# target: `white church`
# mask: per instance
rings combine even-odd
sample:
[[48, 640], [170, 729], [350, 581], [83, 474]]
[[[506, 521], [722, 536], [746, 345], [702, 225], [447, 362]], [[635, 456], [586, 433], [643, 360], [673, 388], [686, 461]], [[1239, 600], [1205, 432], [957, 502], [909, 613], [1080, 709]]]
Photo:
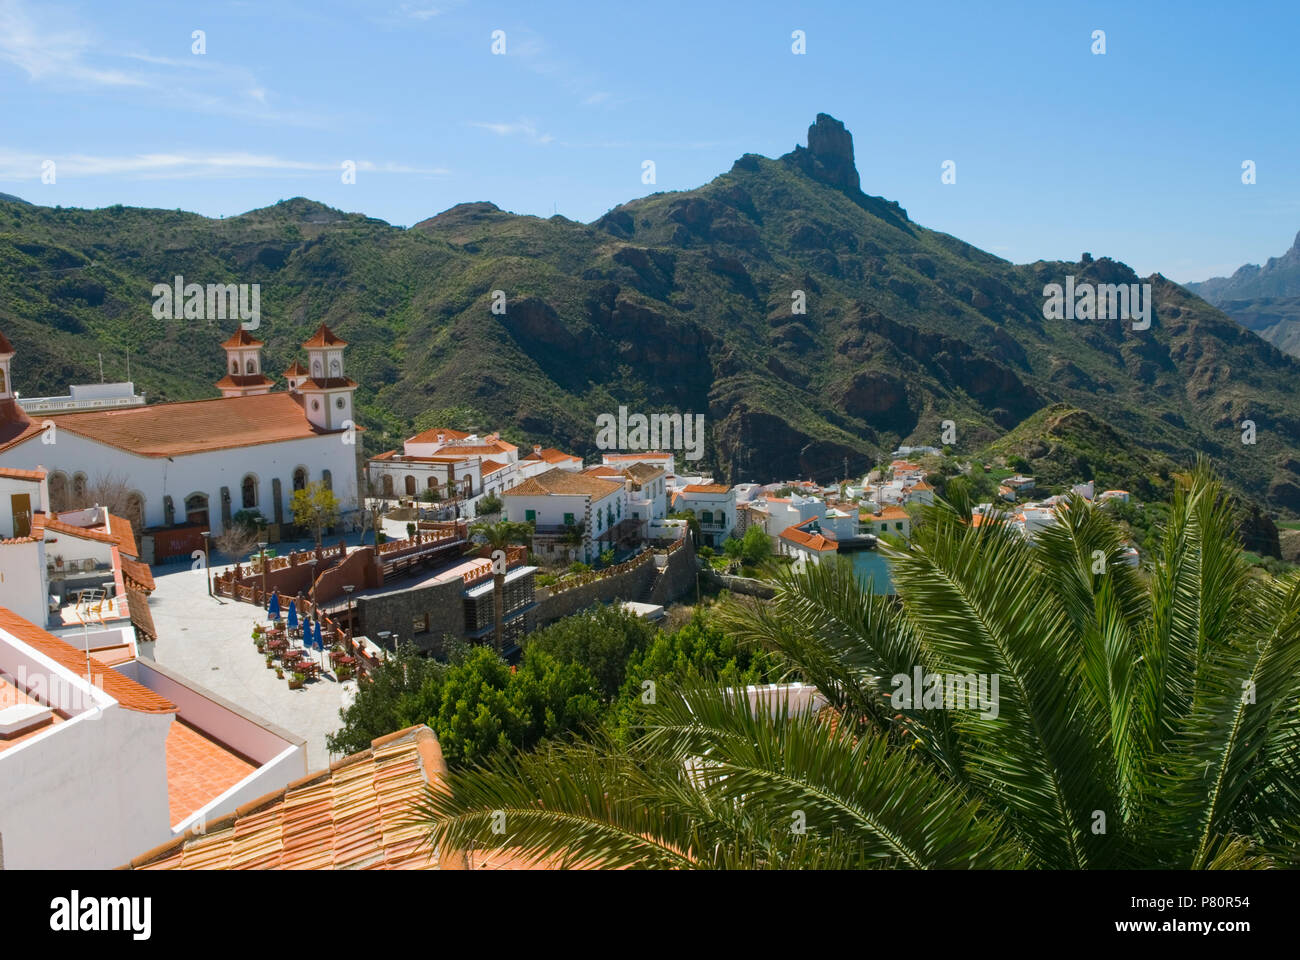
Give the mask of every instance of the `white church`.
[[51, 501], [57, 504], [64, 494], [80, 495], [98, 483], [122, 478], [130, 485], [126, 517], [141, 530], [189, 526], [219, 535], [241, 510], [257, 511], [271, 524], [291, 523], [291, 494], [313, 482], [332, 488], [344, 516], [358, 509], [360, 428], [353, 423], [353, 396], [357, 384], [344, 375], [343, 356], [346, 344], [323, 324], [305, 344], [307, 367], [295, 362], [285, 374], [288, 389], [279, 392], [262, 370], [261, 343], [242, 328], [222, 345], [226, 353], [226, 375], [216, 384], [221, 398], [29, 417], [14, 396], [11, 367], [16, 351], [0, 333], [0, 468], [47, 470]]

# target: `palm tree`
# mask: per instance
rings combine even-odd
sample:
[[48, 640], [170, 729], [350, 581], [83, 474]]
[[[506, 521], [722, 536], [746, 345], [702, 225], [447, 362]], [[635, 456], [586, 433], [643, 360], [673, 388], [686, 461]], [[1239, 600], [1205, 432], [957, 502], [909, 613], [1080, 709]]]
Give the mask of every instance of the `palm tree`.
[[[569, 864], [658, 867], [841, 867], [1228, 868], [1300, 865], [1300, 576], [1254, 579], [1234, 535], [1231, 503], [1208, 468], [1200, 463], [1190, 476], [1179, 477], [1162, 543], [1142, 570], [1123, 563], [1123, 534], [1107, 512], [1076, 497], [1032, 544], [995, 516], [975, 526], [963, 495], [926, 509], [908, 550], [890, 550], [898, 598], [864, 594], [847, 563], [811, 565], [805, 574], [779, 573], [773, 601], [725, 608], [725, 624], [740, 637], [773, 649], [830, 703], [820, 717], [751, 707], [747, 699], [702, 686], [668, 693], [646, 711], [644, 733], [627, 747], [604, 742], [561, 745], [454, 774], [447, 793], [432, 793], [420, 811], [434, 843], [513, 848]], [[896, 680], [919, 667], [925, 675], [988, 675], [999, 679], [996, 710], [980, 713], [899, 702]]]
[[[492, 523], [481, 523], [473, 525], [470, 529], [472, 534], [480, 535], [485, 539], [492, 554], [499, 550], [504, 551], [511, 543], [528, 543], [533, 533], [533, 526], [527, 523], [502, 520]], [[494, 561], [494, 591], [493, 595], [496, 649], [500, 653], [504, 648], [504, 591], [505, 571], [497, 569], [497, 565]]]

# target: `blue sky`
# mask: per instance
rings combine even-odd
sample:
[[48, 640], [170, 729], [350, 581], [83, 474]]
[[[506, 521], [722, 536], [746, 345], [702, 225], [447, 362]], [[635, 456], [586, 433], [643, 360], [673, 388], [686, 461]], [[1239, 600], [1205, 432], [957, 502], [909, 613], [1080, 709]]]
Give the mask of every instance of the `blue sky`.
[[[1017, 262], [1104, 254], [1178, 280], [1202, 279], [1284, 252], [1300, 228], [1300, 132], [1294, 52], [1300, 4], [1278, 3], [819, 3], [540, 2], [267, 0], [205, 3], [0, 0], [0, 190], [50, 205], [98, 207], [118, 203], [230, 215], [299, 195], [406, 226], [463, 201], [488, 200], [515, 212], [591, 220], [618, 203], [655, 190], [690, 189], [725, 171], [742, 152], [777, 156], [801, 141], [818, 111], [842, 119], [853, 134], [863, 190], [899, 201], [914, 219]], [[1241, 184], [1242, 160], [1256, 162], [1257, 183]], [[944, 160], [956, 162], [957, 183], [939, 182]], [[790, 52], [795, 29], [806, 32], [806, 55]], [[645, 159], [656, 161], [656, 185], [640, 181]], [[344, 160], [357, 163], [356, 184], [340, 182]], [[1106, 55], [1093, 55], [1091, 34], [1106, 31]], [[491, 54], [494, 30], [505, 31], [505, 55]], [[56, 183], [40, 182], [44, 160], [55, 161]], [[205, 32], [206, 54], [192, 53], [194, 30]]]

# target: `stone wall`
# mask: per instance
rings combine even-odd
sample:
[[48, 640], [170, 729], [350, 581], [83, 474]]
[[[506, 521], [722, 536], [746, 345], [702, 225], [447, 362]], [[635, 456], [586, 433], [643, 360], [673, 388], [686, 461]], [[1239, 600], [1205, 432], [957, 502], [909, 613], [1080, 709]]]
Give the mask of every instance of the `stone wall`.
[[622, 601], [652, 602], [666, 607], [675, 601], [694, 592], [697, 563], [693, 546], [687, 538], [669, 552], [666, 565], [661, 572], [652, 559], [633, 568], [568, 590], [539, 599], [536, 621], [539, 626], [578, 612], [595, 603]]
[[[395, 634], [402, 642], [414, 642], [419, 650], [437, 655], [443, 653], [447, 635], [458, 638], [465, 636], [465, 620], [462, 580], [456, 579], [372, 597], [358, 597], [355, 602], [357, 618], [357, 632], [378, 642], [379, 633], [385, 631]], [[415, 634], [415, 621], [428, 616], [428, 630]]]

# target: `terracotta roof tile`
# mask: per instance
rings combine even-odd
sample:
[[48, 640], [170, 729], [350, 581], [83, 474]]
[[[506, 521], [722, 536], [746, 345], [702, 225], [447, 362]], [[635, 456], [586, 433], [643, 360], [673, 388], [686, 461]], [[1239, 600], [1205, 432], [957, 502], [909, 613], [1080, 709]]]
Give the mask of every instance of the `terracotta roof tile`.
[[623, 484], [586, 474], [566, 470], [556, 467], [531, 478], [502, 493], [503, 496], [574, 495], [602, 498], [621, 488]]
[[582, 459], [574, 455], [570, 454], [555, 448], [544, 448], [546, 449], [535, 450], [524, 457], [525, 460], [540, 460], [549, 463], [558, 463]]
[[176, 839], [136, 857], [129, 866], [138, 869], [459, 869], [465, 866], [464, 856], [456, 853], [435, 856], [424, 841], [424, 829], [412, 822], [413, 805], [421, 801], [429, 788], [441, 788], [447, 770], [433, 732], [421, 724], [373, 741], [370, 748], [239, 808], [234, 814], [208, 825], [205, 833]]
[[[76, 674], [83, 676], [87, 673], [87, 659], [82, 652], [7, 609], [0, 606], [0, 628]], [[176, 713], [176, 705], [140, 684], [91, 658], [89, 671], [99, 686], [126, 709], [146, 713]]]
[[137, 560], [125, 557], [121, 558], [121, 566], [124, 579], [128, 586], [134, 585], [143, 592], [147, 594], [156, 589], [156, 583], [152, 575], [149, 565]]
[[118, 539], [104, 530], [102, 525], [85, 527], [67, 523], [55, 517], [47, 517], [43, 525], [46, 530], [83, 539], [117, 545]]
[[261, 374], [241, 375], [232, 375], [228, 374], [215, 384], [218, 389], [243, 388], [257, 386], [265, 386], [269, 388], [274, 385], [274, 381]]
[[256, 339], [245, 329], [241, 326], [230, 338], [221, 345], [223, 348], [264, 346], [263, 342]]
[[442, 435], [443, 441], [447, 443], [468, 438], [472, 434], [448, 428], [432, 428], [421, 432], [408, 439], [406, 443], [434, 443], [438, 442], [439, 435]]
[[724, 494], [730, 492], [730, 487], [724, 484], [691, 484], [683, 487], [683, 493]]
[[313, 336], [303, 343], [303, 348], [313, 348], [331, 346], [346, 346], [347, 342], [336, 335], [322, 322]]
[[0, 353], [7, 354], [15, 352], [13, 346], [4, 334], [0, 332]]
[[302, 397], [287, 393], [268, 393], [259, 395], [173, 403], [82, 413], [63, 414], [53, 418], [57, 427], [142, 456], [161, 457], [235, 448], [322, 435], [326, 433], [312, 426], [302, 408]]
[[0, 467], [0, 477], [8, 479], [39, 481], [44, 480], [46, 476], [46, 471], [42, 469], [28, 470], [4, 467]]
[[821, 552], [837, 551], [838, 547], [836, 541], [827, 538], [819, 533], [814, 534], [804, 530], [797, 526], [791, 526], [782, 531], [780, 537], [799, 544], [805, 548]]

